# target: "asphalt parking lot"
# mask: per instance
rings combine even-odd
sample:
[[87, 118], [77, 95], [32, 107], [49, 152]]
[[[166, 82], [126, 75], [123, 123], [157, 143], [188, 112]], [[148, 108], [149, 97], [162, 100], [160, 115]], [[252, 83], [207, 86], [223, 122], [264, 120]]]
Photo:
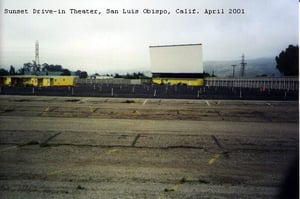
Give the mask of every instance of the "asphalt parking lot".
[[[153, 198], [157, 199], [170, 198], [277, 198], [280, 192], [285, 189], [284, 184], [291, 165], [299, 149], [299, 116], [298, 101], [268, 101], [185, 99], [117, 98], [75, 97], [0, 95], [0, 198]], [[290, 183], [288, 187], [293, 188], [296, 184]]]

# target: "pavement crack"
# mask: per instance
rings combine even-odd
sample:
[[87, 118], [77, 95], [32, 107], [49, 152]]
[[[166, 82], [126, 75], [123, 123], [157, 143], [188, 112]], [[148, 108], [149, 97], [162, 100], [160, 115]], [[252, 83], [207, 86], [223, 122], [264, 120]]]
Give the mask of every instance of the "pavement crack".
[[157, 149], [161, 150], [176, 149], [194, 149], [199, 150], [199, 149], [207, 151], [207, 149], [203, 147], [194, 146], [182, 145], [161, 146], [146, 146], [120, 145], [110, 145], [92, 144], [83, 144], [65, 143], [50, 143], [52, 144], [47, 144], [47, 146], [51, 146], [56, 147], [64, 146], [81, 147], [91, 147], [110, 148], [127, 148], [146, 149]]
[[217, 136], [211, 135], [212, 138], [220, 149], [223, 151], [224, 151], [224, 149], [222, 145], [220, 143], [216, 137]]
[[225, 157], [229, 158], [229, 154], [228, 156], [229, 153], [220, 143], [218, 139], [215, 137], [217, 136], [211, 135], [212, 138], [221, 151], [221, 153], [219, 153], [225, 155]]
[[60, 134], [62, 133], [60, 132], [57, 133], [51, 136], [45, 140], [41, 142], [40, 142], [36, 140], [31, 140], [28, 142], [22, 144], [18, 144], [19, 148], [20, 147], [31, 145], [39, 145], [41, 147], [45, 147], [49, 146], [48, 142], [53, 139]]
[[62, 133], [60, 132], [57, 133], [51, 136], [44, 141], [40, 143], [40, 147], [44, 147], [49, 146], [48, 142], [56, 137]]
[[138, 134], [137, 134], [131, 145], [132, 146], [134, 147], [137, 142], [137, 141], [140, 137], [142, 135]]
[[204, 149], [204, 147], [195, 146], [183, 145], [173, 145], [169, 146], [163, 148], [170, 149], [182, 148], [189, 149]]

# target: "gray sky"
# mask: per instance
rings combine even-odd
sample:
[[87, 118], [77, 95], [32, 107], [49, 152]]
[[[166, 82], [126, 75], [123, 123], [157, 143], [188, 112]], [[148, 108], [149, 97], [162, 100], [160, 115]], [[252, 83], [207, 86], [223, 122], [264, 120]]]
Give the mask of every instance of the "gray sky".
[[[29, 62], [35, 58], [35, 41], [38, 40], [40, 45], [40, 63], [59, 64], [71, 70], [86, 70], [91, 74], [96, 72], [100, 73], [104, 71], [123, 71], [135, 69], [139, 70], [143, 69], [150, 70], [150, 63], [149, 46], [158, 45], [203, 43], [203, 61], [214, 60], [239, 60], [243, 52], [248, 59], [263, 57], [274, 57], [290, 44], [298, 45], [298, 1], [294, 0], [179, 0], [55, 0], [0, 0], [1, 4], [0, 45], [0, 66], [7, 68], [12, 65], [19, 69], [25, 62]], [[78, 9], [97, 9], [103, 14], [91, 15], [73, 15], [69, 13], [71, 8]], [[64, 9], [67, 13], [63, 15], [55, 14], [32, 14], [32, 9]], [[143, 14], [144, 8], [153, 9], [165, 9], [169, 11], [170, 15]], [[196, 8], [199, 14], [179, 15], [175, 13], [175, 9], [192, 9]], [[4, 14], [4, 9], [28, 9], [29, 14]], [[208, 15], [204, 14], [205, 9], [224, 9], [225, 14], [215, 15]], [[235, 15], [227, 13], [230, 8], [237, 8], [244, 9], [245, 14]], [[137, 9], [141, 12], [136, 15], [122, 14], [122, 9]], [[119, 9], [120, 13], [116, 15], [106, 15], [106, 9]]]

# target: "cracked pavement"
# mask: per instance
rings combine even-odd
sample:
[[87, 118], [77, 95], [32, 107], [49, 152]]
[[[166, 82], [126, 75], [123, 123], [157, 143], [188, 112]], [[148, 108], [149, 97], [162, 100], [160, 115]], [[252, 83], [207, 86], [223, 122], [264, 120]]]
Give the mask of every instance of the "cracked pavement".
[[0, 100], [0, 198], [276, 198], [286, 177], [288, 169], [299, 149], [298, 102], [262, 101], [188, 100], [135, 99], [109, 98], [82, 98], [15, 96], [2, 96]]

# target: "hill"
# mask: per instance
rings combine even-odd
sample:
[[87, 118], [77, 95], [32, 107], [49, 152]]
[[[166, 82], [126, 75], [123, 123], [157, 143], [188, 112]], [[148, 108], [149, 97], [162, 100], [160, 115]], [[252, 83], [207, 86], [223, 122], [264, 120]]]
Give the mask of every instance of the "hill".
[[[258, 58], [256, 59], [246, 59], [245, 62], [247, 63], [245, 71], [245, 76], [248, 77], [254, 77], [264, 75], [270, 76], [268, 77], [274, 76], [276, 77], [281, 76], [279, 72], [276, 68], [275, 58]], [[214, 71], [214, 74], [218, 77], [232, 77], [232, 64], [237, 65], [235, 68], [235, 77], [238, 77], [240, 74], [240, 68], [241, 68], [240, 64], [241, 60], [232, 60], [228, 61], [204, 61], [204, 71], [210, 74]], [[151, 75], [151, 69], [147, 68], [138, 68], [134, 69], [113, 71], [102, 71], [98, 73], [101, 74], [114, 74], [119, 73], [117, 74], [121, 75], [131, 74], [135, 72], [140, 72], [144, 74], [149, 77], [153, 76]]]
[[[258, 58], [256, 59], [249, 59], [244, 61], [248, 64], [246, 64], [245, 71], [245, 76], [248, 77], [254, 77], [263, 75], [272, 76], [280, 76], [279, 72], [276, 68], [276, 63], [274, 58]], [[238, 77], [240, 74], [241, 65], [240, 64], [241, 60], [232, 60], [230, 61], [204, 61], [204, 71], [210, 74], [214, 73], [217, 77], [232, 77], [233, 69], [232, 65], [236, 65], [235, 70], [235, 77]]]

